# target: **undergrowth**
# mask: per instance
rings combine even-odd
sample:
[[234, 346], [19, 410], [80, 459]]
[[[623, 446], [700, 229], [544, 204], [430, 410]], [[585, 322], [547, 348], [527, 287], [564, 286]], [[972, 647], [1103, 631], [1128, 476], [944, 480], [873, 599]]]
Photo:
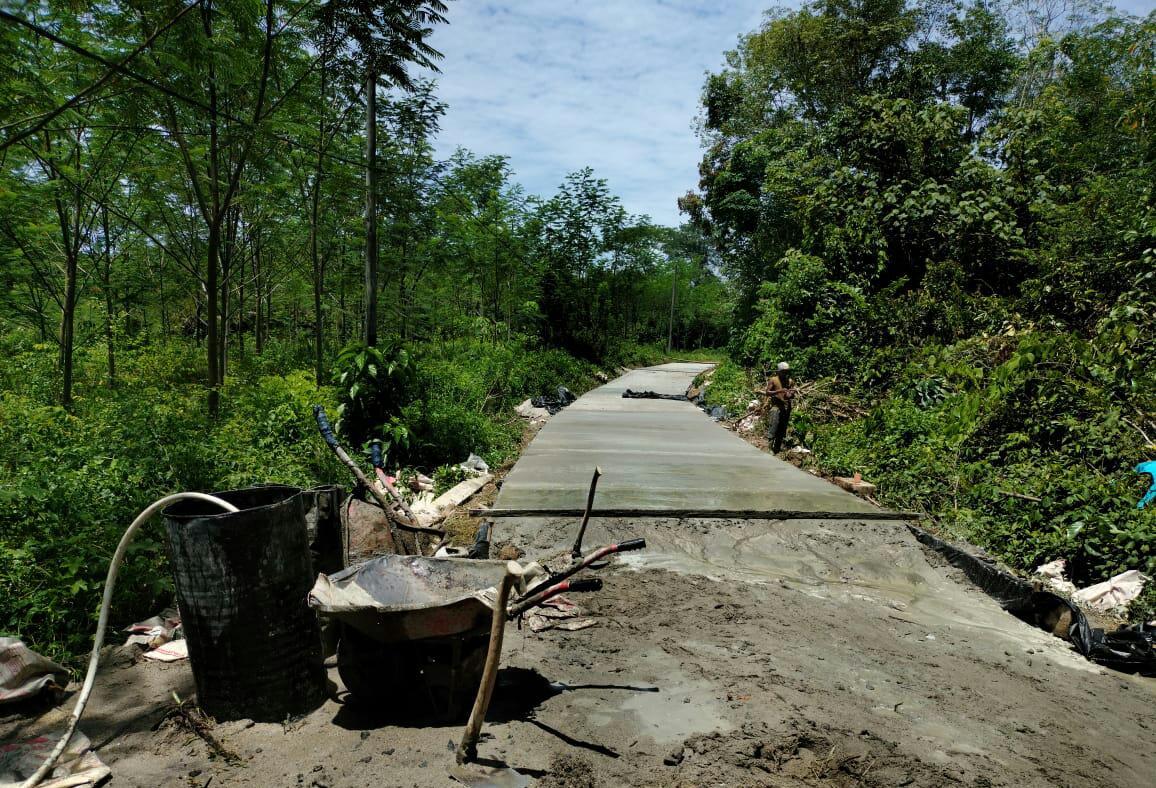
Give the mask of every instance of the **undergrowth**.
[[[350, 393], [339, 385], [316, 387], [307, 362], [289, 345], [271, 342], [262, 354], [237, 357], [222, 392], [220, 417], [214, 422], [206, 416], [202, 351], [187, 341], [157, 342], [120, 351], [116, 389], [106, 384], [104, 348], [93, 346], [77, 352], [77, 398], [71, 412], [53, 404], [56, 352], [17, 335], [0, 336], [0, 384], [0, 634], [18, 636], [43, 653], [72, 665], [88, 649], [109, 560], [123, 531], [136, 514], [155, 499], [180, 490], [213, 491], [271, 482], [307, 487], [327, 483], [350, 484], [349, 474], [321, 441], [312, 418], [311, 405], [323, 404], [333, 419]], [[512, 410], [523, 398], [551, 393], [561, 384], [579, 394], [596, 384], [597, 366], [559, 351], [537, 348], [525, 341], [463, 340], [408, 348], [406, 387], [392, 391], [399, 379], [383, 375], [381, 385], [391, 388], [396, 419], [371, 417], [391, 427], [395, 441], [387, 460], [392, 471], [402, 466], [423, 471], [447, 487], [454, 467], [474, 451], [495, 468], [517, 455], [524, 426]], [[140, 531], [121, 571], [113, 606], [113, 628], [147, 616], [172, 600], [162, 522], [157, 520]], [[616, 366], [660, 363], [666, 355], [656, 347], [625, 345], [601, 363], [610, 375]], [[351, 441], [346, 447], [368, 467], [361, 445]]]
[[[804, 396], [796, 408], [791, 434], [813, 451], [810, 462], [830, 476], [858, 472], [878, 486], [878, 500], [888, 508], [924, 511], [946, 532], [984, 547], [1014, 568], [1027, 572], [1054, 558], [1066, 558], [1071, 579], [1084, 586], [1133, 567], [1156, 577], [1156, 509], [1135, 507], [1150, 481], [1132, 470], [1138, 463], [1156, 457], [1156, 448], [1147, 444], [1139, 428], [1156, 388], [1146, 385], [1126, 395], [1115, 387], [1113, 371], [1095, 363], [1094, 349], [1071, 335], [1033, 332], [1017, 336], [976, 337], [948, 346], [928, 345], [893, 363], [888, 386], [847, 386], [845, 396], [868, 414], [862, 417], [835, 419]], [[729, 361], [717, 369], [706, 397], [741, 414], [759, 376]], [[1150, 617], [1156, 606], [1156, 594], [1150, 590], [1132, 610], [1134, 618]]]

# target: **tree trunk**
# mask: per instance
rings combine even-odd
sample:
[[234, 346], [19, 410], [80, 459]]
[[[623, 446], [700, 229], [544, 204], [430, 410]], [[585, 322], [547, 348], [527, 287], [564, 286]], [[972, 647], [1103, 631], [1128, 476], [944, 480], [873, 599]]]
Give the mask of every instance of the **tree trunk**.
[[262, 318], [264, 297], [261, 264], [260, 230], [254, 232], [253, 245], [254, 287], [256, 312], [255, 313], [255, 351], [257, 355], [261, 355], [263, 351], [264, 333]]
[[65, 287], [61, 320], [60, 335], [62, 370], [62, 385], [61, 404], [68, 409], [72, 403], [73, 368], [74, 327], [77, 281], [77, 256], [70, 248], [66, 253]]
[[244, 254], [245, 244], [242, 244], [238, 282], [238, 295], [236, 311], [238, 318], [238, 354], [243, 359], [245, 352], [245, 326], [247, 318], [245, 310], [245, 284], [248, 273], [248, 255]]
[[366, 181], [366, 217], [365, 284], [365, 343], [372, 348], [377, 345], [377, 235], [376, 186], [377, 182], [376, 163], [376, 73], [370, 71], [367, 76], [366, 85], [367, 100], [366, 119], [366, 152], [367, 158]]
[[313, 274], [314, 344], [315, 383], [319, 387], [323, 385], [323, 339], [322, 296], [324, 285], [324, 264], [319, 255], [318, 242], [319, 207], [324, 161], [324, 153], [325, 117], [324, 113], [326, 84], [325, 76], [323, 71], [321, 81], [322, 108], [318, 122], [318, 134], [316, 166], [312, 187], [310, 210], [310, 251]]
[[215, 419], [219, 412], [219, 391], [220, 381], [218, 322], [219, 269], [220, 223], [217, 216], [208, 227], [208, 258], [206, 284], [207, 306], [207, 330], [206, 341], [208, 372], [207, 382], [208, 394], [208, 409], [210, 417]]
[[103, 284], [106, 314], [105, 326], [109, 388], [116, 389], [116, 365], [114, 332], [114, 302], [111, 281], [111, 269], [112, 265], [110, 232], [109, 227], [107, 206], [102, 206], [101, 215], [105, 249], [104, 259]]

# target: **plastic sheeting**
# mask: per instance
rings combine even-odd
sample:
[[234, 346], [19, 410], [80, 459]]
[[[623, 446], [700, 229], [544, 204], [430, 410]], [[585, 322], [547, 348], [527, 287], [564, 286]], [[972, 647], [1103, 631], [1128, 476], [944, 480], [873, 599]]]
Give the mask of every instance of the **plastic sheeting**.
[[27, 647], [20, 639], [11, 637], [0, 637], [0, 704], [19, 702], [35, 697], [47, 688], [60, 687], [67, 683], [68, 670]]
[[[40, 784], [39, 788], [81, 788], [85, 786], [96, 786], [110, 775], [111, 771], [90, 748], [91, 744], [87, 737], [78, 730], [73, 735], [67, 747], [49, 776]], [[58, 743], [63, 729], [48, 734], [35, 736], [16, 742], [0, 745], [0, 788], [17, 788], [37, 770]]]
[[1107, 611], [1124, 608], [1139, 596], [1149, 578], [1136, 570], [1128, 570], [1105, 581], [1074, 592], [1072, 596], [1076, 601], [1098, 610]]
[[1137, 504], [1137, 508], [1143, 508], [1149, 503], [1156, 500], [1156, 461], [1149, 461], [1138, 464], [1134, 469], [1136, 473], [1149, 475], [1151, 481], [1149, 489]]
[[622, 398], [637, 399], [655, 399], [679, 401], [688, 401], [687, 394], [665, 394], [652, 391], [634, 391], [628, 388], [622, 393]]
[[1152, 676], [1156, 674], [1156, 627], [1141, 625], [1124, 627], [1112, 632], [1091, 627], [1082, 611], [1072, 602], [1050, 592], [1036, 590], [1032, 583], [1003, 571], [991, 562], [952, 545], [915, 526], [907, 526], [922, 544], [940, 554], [953, 566], [960, 570], [978, 587], [998, 602], [1005, 610], [1028, 623], [1051, 632], [1070, 641], [1087, 659], [1116, 670]]
[[556, 390], [555, 396], [543, 396], [534, 398], [530, 401], [533, 407], [542, 408], [548, 411], [550, 415], [554, 415], [575, 401], [578, 398], [564, 386], [558, 386]]

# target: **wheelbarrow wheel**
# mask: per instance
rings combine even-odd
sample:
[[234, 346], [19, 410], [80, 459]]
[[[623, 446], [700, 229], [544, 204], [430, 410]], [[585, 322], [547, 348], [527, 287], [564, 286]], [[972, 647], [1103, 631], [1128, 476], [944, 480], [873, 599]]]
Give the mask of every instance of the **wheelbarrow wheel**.
[[337, 665], [339, 674], [347, 690], [359, 701], [378, 702], [386, 699], [398, 686], [400, 667], [396, 650], [389, 645], [379, 642], [350, 626], [343, 626], [337, 652]]

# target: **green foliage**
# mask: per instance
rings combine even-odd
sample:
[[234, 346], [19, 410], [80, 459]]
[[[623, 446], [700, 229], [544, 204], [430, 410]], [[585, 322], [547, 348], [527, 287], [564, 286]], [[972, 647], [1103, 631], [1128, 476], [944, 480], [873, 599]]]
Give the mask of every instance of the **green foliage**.
[[409, 432], [401, 418], [403, 406], [415, 396], [418, 377], [408, 351], [397, 341], [378, 347], [368, 347], [361, 343], [354, 343], [346, 347], [335, 360], [334, 381], [341, 393], [341, 401], [337, 411], [338, 420], [335, 426], [354, 446], [360, 446], [374, 439], [382, 440], [382, 450], [386, 455], [403, 452], [409, 445]]
[[[77, 360], [84, 391], [72, 413], [50, 403], [55, 393], [42, 383], [52, 377], [54, 350], [16, 335], [3, 335], [5, 388], [0, 397], [0, 585], [0, 630], [23, 637], [38, 649], [67, 661], [84, 652], [90, 637], [109, 559], [126, 525], [150, 502], [173, 491], [233, 489], [267, 481], [306, 487], [326, 483], [350, 484], [348, 474], [319, 437], [310, 406], [318, 402], [334, 413], [340, 404], [358, 407], [373, 436], [382, 424], [409, 440], [392, 444], [390, 466], [418, 467], [433, 475], [439, 493], [464, 477], [457, 465], [474, 451], [496, 468], [517, 454], [524, 424], [512, 414], [516, 403], [564, 385], [580, 394], [594, 383], [595, 366], [558, 350], [538, 348], [528, 337], [504, 342], [468, 339], [414, 346], [410, 350], [352, 347], [340, 357], [346, 375], [337, 386], [316, 388], [304, 347], [293, 370], [271, 375], [260, 358], [243, 359], [223, 390], [221, 417], [212, 422], [199, 405], [202, 392], [194, 366], [203, 357], [189, 343], [160, 344], [121, 354], [121, 388], [116, 391], [88, 384], [101, 376], [103, 347], [85, 349]], [[145, 528], [132, 546], [114, 598], [114, 626], [151, 614], [172, 598], [162, 524], [158, 521]], [[651, 363], [665, 360], [660, 350], [627, 345], [616, 358]]]
[[[828, 377], [823, 396], [848, 397], [858, 408], [831, 408], [801, 400], [796, 425], [823, 470], [862, 473], [877, 483], [884, 503], [927, 511], [946, 527], [1026, 569], [1056, 557], [1068, 558], [1077, 583], [1098, 580], [1125, 567], [1156, 570], [1154, 513], [1133, 508], [1142, 491], [1130, 468], [1152, 455], [1142, 434], [1156, 435], [1156, 307], [1153, 134], [1154, 19], [1069, 17], [1059, 33], [1040, 17], [1041, 35], [1017, 43], [1001, 10], [984, 3], [819, 2], [773, 13], [727, 57], [727, 67], [705, 82], [701, 191], [681, 201], [697, 227], [709, 236], [739, 291], [729, 350], [736, 360], [764, 375], [779, 360], [789, 360], [802, 378]], [[737, 403], [752, 386], [724, 366], [709, 396]], [[862, 409], [869, 415], [845, 422], [830, 416]]]
[[[317, 401], [334, 406], [332, 392], [316, 390], [305, 372], [265, 377], [225, 389], [226, 408], [219, 422], [211, 424], [199, 406], [201, 389], [181, 384], [185, 348], [178, 346], [125, 355], [122, 368], [124, 384], [120, 392], [97, 391], [78, 401], [73, 413], [43, 402], [35, 377], [3, 391], [0, 406], [0, 580], [7, 592], [0, 598], [0, 629], [22, 636], [36, 647], [66, 659], [83, 651], [90, 639], [109, 559], [123, 531], [140, 510], [157, 498], [174, 491], [228, 489], [263, 482], [280, 482], [304, 486], [344, 480], [344, 472], [316, 434], [309, 406]], [[134, 541], [121, 574], [114, 603], [117, 623], [150, 614], [172, 594], [161, 526], [155, 521]], [[50, 350], [32, 348], [11, 359], [7, 369], [38, 369], [52, 358]]]
[[463, 468], [459, 465], [444, 465], [436, 468], [432, 476], [434, 483], [434, 488], [433, 493], [435, 497], [441, 495], [459, 483], [470, 477], [470, 474]]
[[[1113, 391], [1121, 384], [1114, 370], [1092, 366], [1097, 348], [1074, 336], [1032, 333], [1019, 337], [972, 341], [930, 349], [901, 372], [901, 380], [866, 418], [845, 423], [815, 422], [812, 449], [823, 469], [842, 474], [858, 471], [879, 485], [881, 499], [888, 505], [927, 511], [949, 530], [984, 545], [1014, 566], [1027, 570], [1057, 557], [1065, 557], [1077, 583], [1094, 582], [1128, 568], [1156, 572], [1156, 512], [1134, 508], [1145, 485], [1131, 470], [1151, 453], [1114, 403]], [[1156, 405], [1148, 394], [1136, 404], [1149, 410]], [[1007, 493], [1039, 498], [1038, 502]]]
[[695, 381], [695, 385], [700, 385], [708, 379], [709, 383], [703, 395], [710, 406], [720, 405], [731, 413], [742, 413], [746, 411], [747, 404], [754, 397], [755, 377], [753, 372], [730, 360], [724, 360], [709, 375], [705, 374]]

